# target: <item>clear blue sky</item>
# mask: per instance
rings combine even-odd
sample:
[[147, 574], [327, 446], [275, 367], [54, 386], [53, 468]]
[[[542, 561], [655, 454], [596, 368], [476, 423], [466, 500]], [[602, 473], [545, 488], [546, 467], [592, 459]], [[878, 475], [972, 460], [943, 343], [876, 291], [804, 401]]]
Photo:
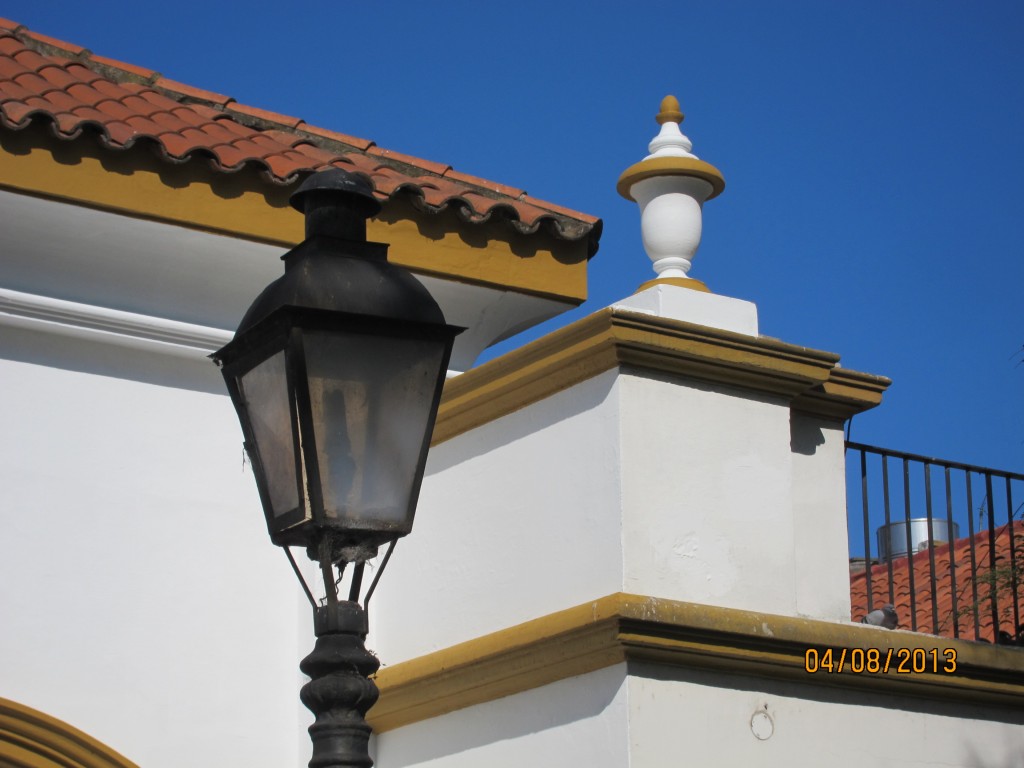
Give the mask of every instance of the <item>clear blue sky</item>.
[[1024, 340], [1019, 295], [1024, 271], [1021, 224], [1024, 213], [1024, 3], [1016, 2], [590, 2], [327, 2], [281, 3], [43, 2], [0, 5], [0, 15], [105, 55], [154, 69], [171, 78], [457, 168], [525, 189], [537, 197], [599, 216], [606, 222], [600, 251], [591, 264], [590, 302], [555, 325], [628, 295], [651, 274], [639, 240], [638, 209], [615, 195], [618, 173], [645, 155], [660, 97], [671, 92], [680, 98], [695, 152], [724, 171], [727, 191], [705, 207], [705, 238], [692, 272], [716, 292], [757, 302], [762, 334], [842, 354], [844, 365], [895, 379], [882, 407], [853, 420], [854, 440], [1018, 471], [1024, 470]]

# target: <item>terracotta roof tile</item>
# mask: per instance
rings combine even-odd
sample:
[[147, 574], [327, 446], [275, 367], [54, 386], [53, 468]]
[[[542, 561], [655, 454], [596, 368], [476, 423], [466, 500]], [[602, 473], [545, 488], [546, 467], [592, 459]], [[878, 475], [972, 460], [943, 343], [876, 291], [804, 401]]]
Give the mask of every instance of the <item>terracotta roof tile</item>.
[[318, 127], [302, 122], [298, 127], [299, 130], [309, 134], [352, 146], [362, 151], [366, 151], [375, 145], [375, 141], [364, 139]]
[[226, 131], [230, 133], [235, 137], [248, 137], [253, 135], [254, 131], [250, 128], [240, 123], [235, 121], [229, 113], [223, 113], [212, 120]]
[[203, 124], [215, 121], [219, 116], [224, 115], [222, 111], [213, 107], [208, 105], [195, 103], [191, 103], [186, 106], [179, 105], [172, 110], [175, 114], [179, 114], [184, 121], [197, 125]]
[[64, 134], [70, 136], [75, 136], [79, 135], [84, 122], [74, 115], [66, 112], [61, 112], [55, 116], [57, 126], [59, 131]]
[[196, 148], [195, 143], [188, 140], [179, 134], [170, 133], [159, 136], [161, 142], [170, 156], [176, 159], [181, 159], [186, 158], [188, 154]]
[[178, 132], [195, 126], [191, 125], [183, 120], [174, 111], [160, 110], [152, 114], [149, 119], [161, 126], [166, 130]]
[[70, 43], [45, 35], [25, 30], [24, 34], [32, 40], [60, 49], [67, 52], [73, 56], [78, 56], [87, 53], [86, 49], [80, 46]]
[[66, 71], [71, 74], [80, 82], [90, 84], [90, 85], [104, 80], [103, 76], [95, 72], [80, 62], [69, 62], [65, 66]]
[[279, 177], [285, 176], [290, 170], [294, 168], [297, 162], [301, 163], [303, 159], [303, 155], [298, 155], [292, 151], [288, 152], [268, 155], [264, 159], [271, 173]]
[[10, 101], [22, 102], [34, 95], [33, 92], [25, 88], [13, 80], [9, 80], [5, 84], [3, 91], [0, 95], [0, 104]]
[[293, 117], [270, 111], [248, 106], [236, 102], [231, 105], [231, 112], [248, 116], [258, 118], [267, 122], [280, 124], [290, 128], [294, 128], [305, 121], [300, 118]]
[[127, 94], [121, 100], [122, 104], [134, 112], [138, 117], [147, 117], [155, 112], [160, 111], [160, 107], [154, 105], [139, 94]]
[[518, 198], [524, 195], [526, 191], [495, 182], [490, 181], [474, 176], [450, 169], [444, 174], [446, 178], [475, 185], [501, 195]]
[[68, 85], [66, 89], [71, 96], [80, 102], [95, 107], [98, 103], [106, 98], [89, 83], [77, 79], [75, 82]]
[[73, 116], [83, 121], [95, 122], [102, 126], [109, 118], [94, 107], [86, 105], [74, 108], [71, 112]]
[[31, 49], [24, 48], [20, 51], [15, 53], [13, 57], [17, 64], [31, 71], [35, 71], [49, 64], [51, 60]]
[[104, 79], [100, 79], [90, 84], [90, 87], [103, 97], [114, 100], [117, 100], [124, 96], [124, 91], [122, 87]]
[[254, 159], [252, 156], [247, 154], [242, 150], [237, 149], [230, 144], [220, 144], [210, 148], [210, 150], [222, 166], [226, 169], [230, 170], [235, 168], [239, 168], [247, 162]]
[[72, 85], [82, 83], [81, 79], [73, 74], [69, 69], [55, 65], [42, 67], [36, 71], [54, 87], [65, 89]]
[[136, 115], [136, 113], [120, 102], [112, 99], [103, 99], [96, 102], [94, 106], [99, 111], [108, 116], [109, 119], [124, 121]]
[[398, 152], [382, 148], [378, 146], [372, 146], [366, 150], [368, 154], [379, 156], [425, 169], [437, 175], [442, 176], [452, 168], [448, 165], [420, 159]]
[[157, 137], [164, 133], [167, 129], [156, 121], [145, 117], [135, 116], [125, 121], [136, 134]]
[[539, 208], [567, 215], [575, 215], [583, 218], [583, 220], [595, 225], [600, 220], [596, 217], [588, 216], [585, 214], [579, 214], [561, 206], [526, 195], [523, 196], [523, 202]]
[[36, 113], [42, 114], [46, 114], [45, 110], [35, 108], [23, 102], [14, 101], [12, 102], [0, 104], [0, 111], [7, 122], [16, 126], [23, 125], [30, 116]]
[[[336, 153], [330, 152], [314, 145], [306, 144], [299, 144], [292, 147], [293, 157], [309, 158], [307, 159], [315, 165], [310, 167], [319, 167], [331, 163], [339, 157]], [[302, 161], [297, 159], [297, 162], [304, 163], [307, 161]]]
[[149, 69], [129, 64], [116, 60], [101, 56], [91, 55], [88, 60], [92, 63], [111, 68], [137, 77], [146, 81], [151, 81], [159, 77], [159, 73]]
[[149, 86], [143, 86], [138, 92], [138, 96], [144, 100], [162, 109], [172, 109], [179, 105], [178, 101]]
[[49, 90], [41, 97], [53, 112], [69, 112], [76, 107], [82, 105], [80, 101], [76, 99], [68, 92], [59, 90]]
[[85, 48], [31, 32], [11, 20], [0, 19], [0, 125], [9, 130], [25, 129], [33, 120], [50, 120], [63, 139], [74, 140], [87, 125], [109, 149], [123, 149], [140, 140], [149, 140], [167, 161], [182, 162], [195, 155], [206, 158], [218, 172], [234, 172], [250, 164], [264, 170], [272, 183], [293, 184], [302, 175], [333, 164], [367, 175], [382, 200], [397, 194], [410, 195], [415, 206], [432, 213], [451, 207], [467, 222], [484, 222], [496, 216], [522, 233], [532, 233], [542, 226], [559, 238], [587, 241], [590, 254], [595, 253], [601, 228], [599, 219], [525, 196], [523, 190], [455, 171], [449, 166], [377, 147], [373, 141], [309, 125], [301, 119], [238, 103], [229, 97], [164, 78], [155, 71], [90, 53]]
[[6, 34], [0, 34], [0, 55], [11, 57], [21, 49], [23, 45], [17, 38], [12, 35]]
[[178, 95], [220, 106], [223, 106], [234, 100], [230, 97], [225, 95], [202, 89], [193, 87], [186, 84], [160, 77], [153, 84], [155, 87], [166, 90]]
[[300, 144], [313, 145], [310, 140], [291, 131], [281, 130], [269, 129], [261, 132], [262, 136], [269, 138], [280, 144], [286, 145], [293, 148]]
[[51, 87], [49, 83], [37, 73], [28, 71], [22, 71], [12, 77], [12, 80], [22, 88], [30, 92], [34, 97], [47, 92]]
[[[998, 627], [994, 628], [992, 605], [993, 581], [990, 556], [989, 530], [983, 530], [975, 535], [933, 548], [935, 566], [936, 598], [933, 603], [931, 591], [931, 559], [927, 550], [918, 553], [909, 559], [904, 557], [893, 560], [891, 583], [888, 562], [875, 563], [871, 570], [851, 575], [851, 619], [859, 620], [870, 611], [892, 601], [900, 618], [900, 628], [951, 637], [970, 639], [978, 638], [995, 643], [997, 630], [1016, 634], [1016, 622], [1024, 621], [1024, 584], [1018, 585], [1016, 613], [1014, 609], [1012, 585], [1007, 582], [994, 589]], [[1007, 524], [995, 530], [997, 569], [1012, 561], [1011, 549], [1015, 549], [1019, 558], [1024, 544], [1024, 532], [1019, 522], [1012, 531]], [[975, 566], [972, 573], [970, 552], [973, 545]], [[869, 605], [867, 584], [869, 575], [871, 583], [871, 600]], [[914, 583], [911, 590], [911, 569]], [[950, 567], [951, 557], [956, 567]], [[915, 611], [911, 610], [911, 595]]]

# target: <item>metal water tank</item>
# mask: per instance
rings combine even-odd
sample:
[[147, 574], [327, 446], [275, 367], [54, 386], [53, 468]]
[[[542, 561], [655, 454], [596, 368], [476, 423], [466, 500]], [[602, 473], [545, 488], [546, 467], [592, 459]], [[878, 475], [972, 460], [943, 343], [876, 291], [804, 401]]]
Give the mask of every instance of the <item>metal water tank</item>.
[[[881, 560], [888, 560], [907, 556], [906, 520], [880, 526], [877, 530], [878, 553]], [[909, 521], [912, 553], [916, 553], [928, 548], [928, 518], [914, 518]], [[932, 518], [932, 533], [930, 540], [936, 544], [944, 544], [949, 542], [947, 520], [943, 518]], [[959, 526], [953, 522], [953, 539], [959, 538]]]

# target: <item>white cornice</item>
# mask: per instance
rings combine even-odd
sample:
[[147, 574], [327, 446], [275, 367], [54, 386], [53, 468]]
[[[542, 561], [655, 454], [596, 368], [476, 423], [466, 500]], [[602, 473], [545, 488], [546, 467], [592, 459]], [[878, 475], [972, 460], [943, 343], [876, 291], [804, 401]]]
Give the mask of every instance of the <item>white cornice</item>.
[[0, 325], [87, 339], [165, 354], [197, 359], [205, 357], [228, 342], [235, 335], [231, 331], [48, 297], [0, 288]]

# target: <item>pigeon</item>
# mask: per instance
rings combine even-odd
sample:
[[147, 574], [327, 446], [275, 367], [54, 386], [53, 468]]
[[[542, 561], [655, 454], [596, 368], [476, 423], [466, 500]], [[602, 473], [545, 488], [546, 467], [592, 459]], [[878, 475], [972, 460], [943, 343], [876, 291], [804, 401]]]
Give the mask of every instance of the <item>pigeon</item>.
[[1013, 635], [1003, 629], [998, 632], [996, 643], [1004, 646], [1011, 646], [1024, 647], [1024, 622], [1018, 626], [1017, 634]]
[[883, 627], [887, 629], [895, 629], [898, 625], [898, 617], [893, 604], [887, 604], [881, 609], [872, 611], [865, 616], [860, 623]]

